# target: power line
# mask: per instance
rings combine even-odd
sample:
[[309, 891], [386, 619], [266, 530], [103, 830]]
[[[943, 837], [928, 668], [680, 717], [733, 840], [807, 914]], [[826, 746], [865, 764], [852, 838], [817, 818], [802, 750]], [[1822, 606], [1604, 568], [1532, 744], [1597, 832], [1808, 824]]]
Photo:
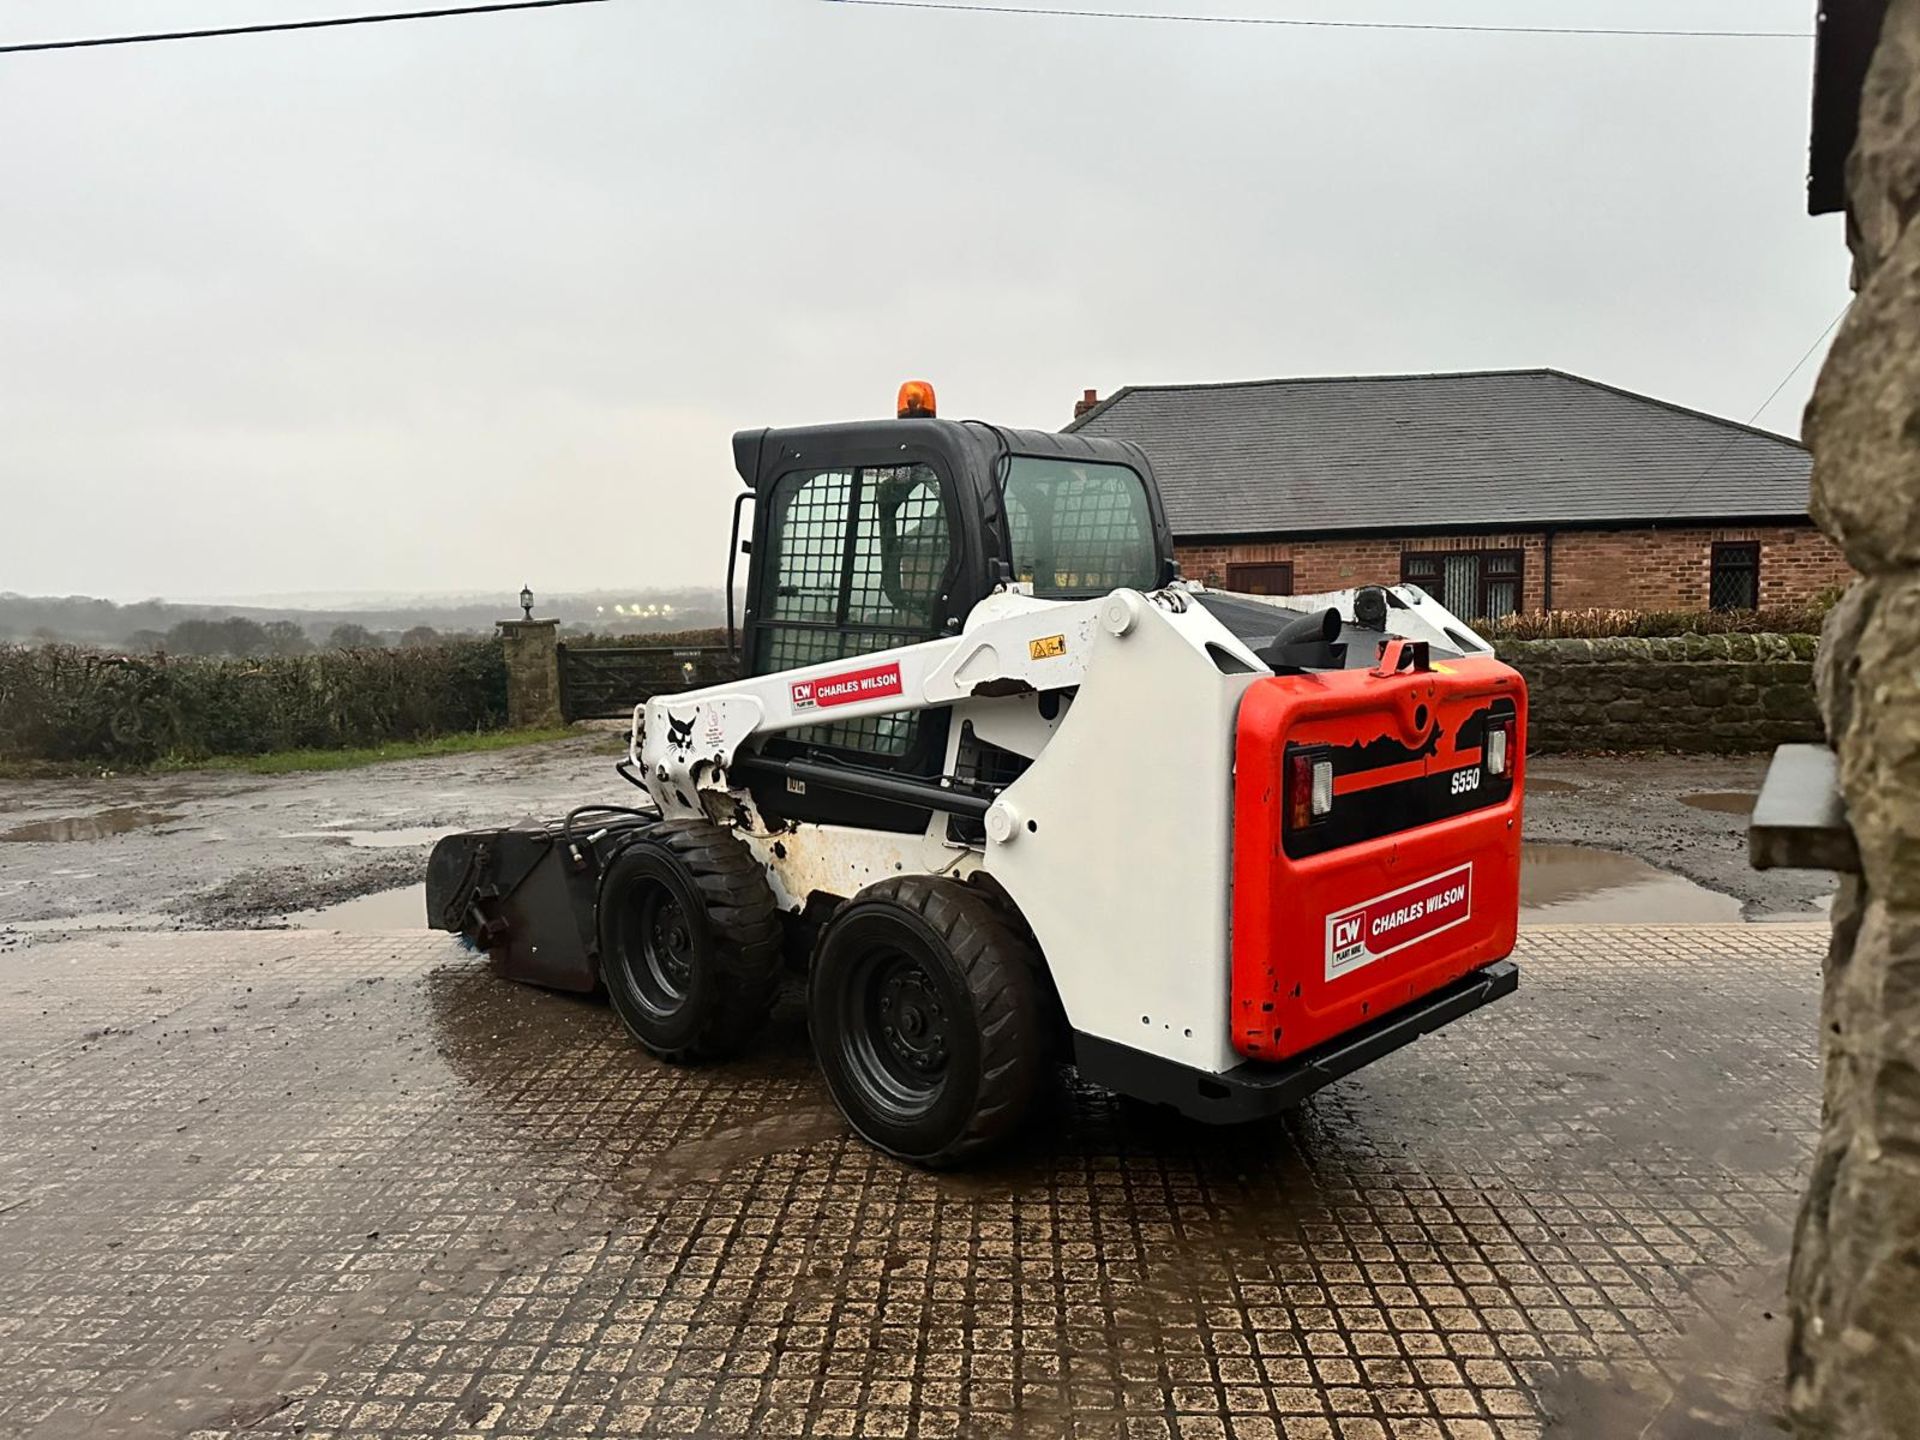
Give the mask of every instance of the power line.
[[[1813, 39], [1812, 32], [1530, 26], [1308, 19], [1302, 18], [1092, 10], [1059, 7], [961, 3], [957, 0], [825, 0], [836, 4], [980, 14], [1323, 29], [1543, 35], [1693, 38]], [[0, 54], [42, 52], [312, 30], [607, 3], [607, 0], [503, 0], [493, 3], [401, 12], [167, 32], [155, 32], [0, 45]]]
[[[1753, 427], [1758, 419], [1781, 393], [1839, 324], [1853, 304], [1850, 298], [1802, 355], [1776, 385], [1767, 397], [1746, 421], [1747, 427]], [[1663, 514], [1662, 518], [1672, 515], [1691, 495], [1741, 439], [1747, 437], [1736, 431]]]
[[182, 31], [129, 34], [66, 40], [0, 45], [0, 54], [66, 50], [320, 29], [553, 8], [576, 5], [606, 3], [606, 0], [503, 0], [499, 2], [434, 9]]
[[953, 0], [825, 0], [825, 3], [994, 15], [1045, 16], [1090, 19], [1305, 28], [1539, 35], [1773, 39], [1812, 40], [1813, 32], [1566, 27], [1340, 20], [1075, 9], [1037, 5], [971, 4]]

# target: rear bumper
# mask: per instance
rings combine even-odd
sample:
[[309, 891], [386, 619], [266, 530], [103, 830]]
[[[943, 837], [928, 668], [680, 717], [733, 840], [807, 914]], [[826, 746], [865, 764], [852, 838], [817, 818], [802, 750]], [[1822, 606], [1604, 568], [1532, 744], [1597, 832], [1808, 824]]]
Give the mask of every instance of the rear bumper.
[[1272, 1115], [1293, 1107], [1322, 1087], [1517, 989], [1519, 973], [1515, 962], [1501, 959], [1411, 1004], [1281, 1063], [1249, 1062], [1223, 1074], [1210, 1074], [1106, 1040], [1075, 1034], [1076, 1065], [1084, 1080], [1144, 1101], [1172, 1106], [1191, 1118], [1214, 1123], [1237, 1123]]

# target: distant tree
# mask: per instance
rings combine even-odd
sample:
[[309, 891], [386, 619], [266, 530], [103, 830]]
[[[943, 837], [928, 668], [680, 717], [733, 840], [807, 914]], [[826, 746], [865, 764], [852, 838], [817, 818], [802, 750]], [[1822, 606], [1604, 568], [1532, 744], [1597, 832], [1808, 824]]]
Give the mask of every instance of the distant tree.
[[171, 654], [195, 656], [212, 656], [224, 653], [226, 638], [221, 622], [194, 618], [177, 622], [166, 633], [166, 647]]
[[373, 633], [364, 626], [354, 623], [344, 623], [335, 626], [330, 633], [327, 642], [327, 648], [334, 650], [343, 650], [377, 648], [379, 643]]
[[265, 627], [246, 617], [230, 617], [224, 620], [195, 618], [179, 621], [166, 632], [165, 647], [170, 653], [181, 655], [254, 657], [274, 652]]
[[163, 632], [151, 629], [138, 629], [129, 634], [124, 641], [124, 648], [129, 652], [141, 654], [154, 654], [162, 652], [166, 649], [168, 636]]
[[402, 648], [425, 648], [440, 644], [442, 640], [440, 633], [432, 627], [422, 624], [408, 629], [400, 636], [399, 643]]
[[262, 627], [266, 646], [266, 653], [277, 656], [294, 656], [310, 652], [314, 647], [304, 630], [298, 623], [288, 620], [269, 621]]
[[231, 617], [220, 623], [223, 654], [239, 657], [254, 657], [270, 653], [271, 647], [265, 629], [260, 623], [246, 617]]

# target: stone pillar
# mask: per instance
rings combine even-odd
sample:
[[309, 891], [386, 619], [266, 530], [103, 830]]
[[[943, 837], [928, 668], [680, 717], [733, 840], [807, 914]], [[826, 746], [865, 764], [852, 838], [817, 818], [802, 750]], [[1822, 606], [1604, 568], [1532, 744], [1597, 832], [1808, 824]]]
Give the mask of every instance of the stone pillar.
[[524, 619], [497, 621], [504, 647], [508, 681], [509, 724], [515, 728], [550, 728], [565, 724], [561, 700], [557, 619]]
[[1920, 1434], [1920, 0], [1892, 0], [1864, 91], [1860, 134], [1849, 165], [1849, 241], [1855, 257], [1856, 300], [1825, 364], [1806, 421], [1814, 457], [1812, 514], [1862, 575], [1825, 627], [1818, 670], [1823, 715], [1834, 747], [1863, 872], [1842, 882], [1823, 994], [1823, 1130], [1797, 1232], [1791, 1282], [1789, 1408], [1799, 1435], [1827, 1440], [1888, 1440]]

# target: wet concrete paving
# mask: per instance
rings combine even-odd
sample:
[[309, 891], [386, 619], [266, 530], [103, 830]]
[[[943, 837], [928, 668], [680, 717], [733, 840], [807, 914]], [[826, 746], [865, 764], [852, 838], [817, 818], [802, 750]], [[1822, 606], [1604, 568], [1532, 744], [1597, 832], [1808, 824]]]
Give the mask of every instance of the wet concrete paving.
[[1671, 928], [1540, 927], [1523, 935], [1521, 993], [1329, 1089], [1287, 1120], [1224, 1132], [1145, 1112], [1061, 1078], [1019, 1149], [976, 1172], [935, 1177], [887, 1162], [845, 1134], [813, 1072], [794, 1005], [783, 1005], [761, 1054], [722, 1067], [668, 1068], [636, 1051], [603, 1006], [505, 984], [445, 937], [207, 932], [28, 940], [0, 957], [0, 1431], [33, 1437], [890, 1435], [1454, 1440], [1774, 1434], [1783, 1257], [1818, 1118], [1815, 1012], [1823, 928], [1730, 925]]

